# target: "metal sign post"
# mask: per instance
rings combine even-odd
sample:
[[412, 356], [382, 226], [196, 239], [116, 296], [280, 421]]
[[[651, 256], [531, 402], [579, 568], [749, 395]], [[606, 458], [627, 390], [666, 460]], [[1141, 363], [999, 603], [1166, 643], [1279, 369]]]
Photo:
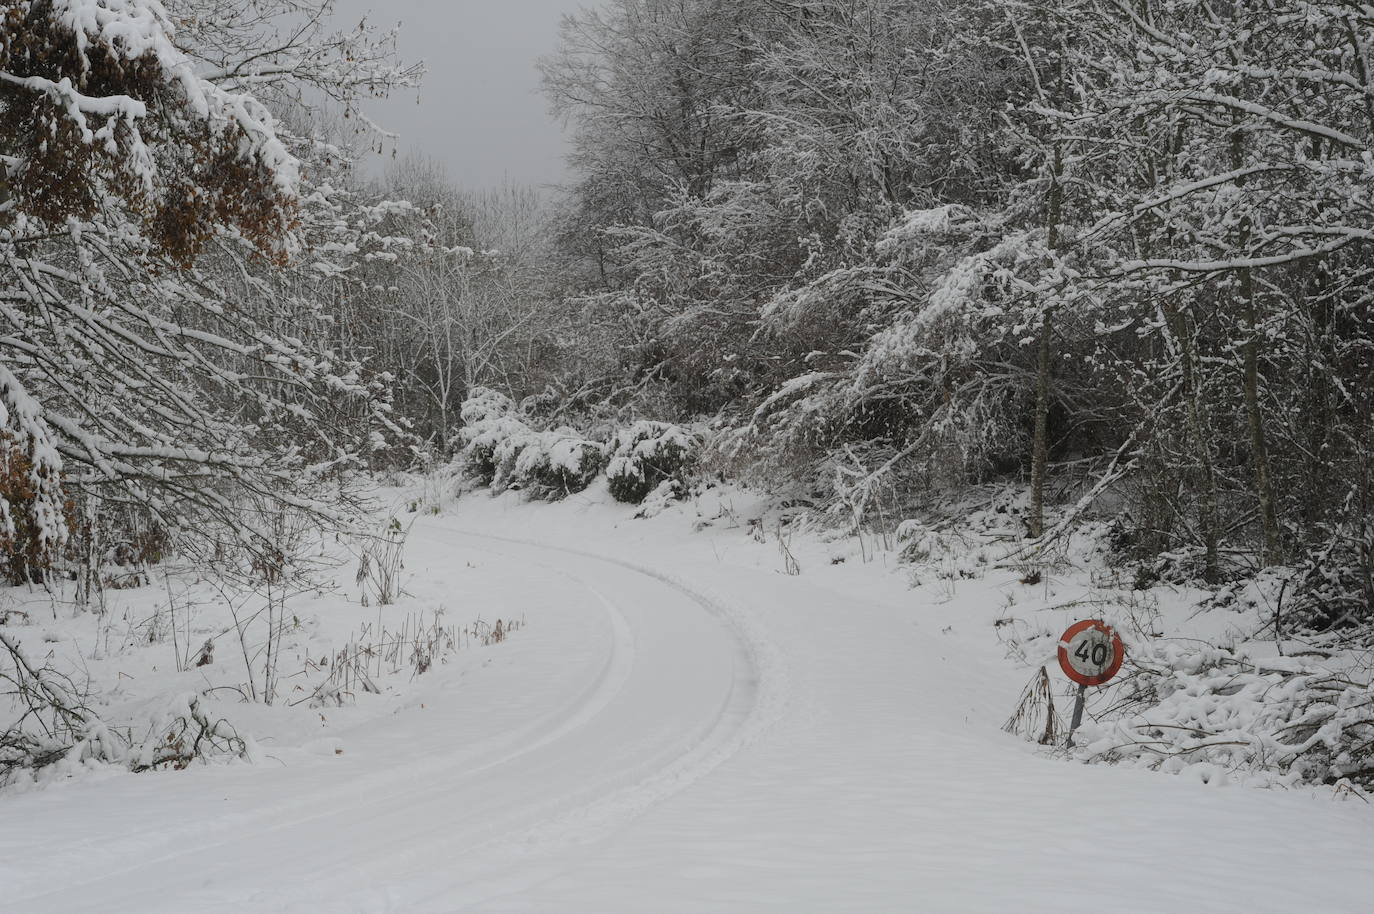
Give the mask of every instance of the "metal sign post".
[[1081, 723], [1085, 707], [1085, 700], [1086, 686], [1079, 685], [1076, 694], [1076, 698], [1067, 742], [1067, 746], [1071, 748], [1074, 744], [1073, 735]]
[[1105, 684], [1118, 674], [1124, 660], [1124, 647], [1120, 638], [1110, 626], [1100, 620], [1082, 620], [1069, 627], [1061, 637], [1058, 646], [1058, 657], [1061, 668], [1067, 677], [1079, 685], [1068, 738], [1067, 745], [1072, 748], [1074, 734], [1082, 721], [1087, 687]]

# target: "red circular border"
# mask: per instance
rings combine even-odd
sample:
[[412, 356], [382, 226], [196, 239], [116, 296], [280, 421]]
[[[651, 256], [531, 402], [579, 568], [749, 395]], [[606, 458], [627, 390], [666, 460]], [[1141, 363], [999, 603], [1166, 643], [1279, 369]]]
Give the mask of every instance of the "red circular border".
[[[1112, 628], [1100, 620], [1082, 620], [1069, 627], [1061, 636], [1058, 647], [1058, 658], [1061, 668], [1067, 677], [1080, 685], [1089, 686], [1101, 685], [1112, 679], [1119, 671], [1124, 661], [1124, 646], [1120, 638]], [[1067, 647], [1074, 637], [1090, 628], [1095, 628], [1109, 636], [1113, 651], [1113, 662], [1099, 676], [1091, 677], [1082, 675], [1070, 665]]]

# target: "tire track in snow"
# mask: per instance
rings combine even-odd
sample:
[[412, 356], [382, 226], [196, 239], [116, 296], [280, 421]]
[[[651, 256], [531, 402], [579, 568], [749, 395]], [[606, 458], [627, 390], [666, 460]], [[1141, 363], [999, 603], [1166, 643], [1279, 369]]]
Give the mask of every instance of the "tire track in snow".
[[[136, 869], [164, 871], [195, 855], [214, 855], [228, 852], [243, 841], [245, 833], [259, 838], [334, 819], [355, 819], [369, 809], [384, 810], [402, 804], [415, 795], [416, 784], [434, 782], [455, 774], [455, 758], [442, 753], [358, 773], [341, 785], [328, 781], [321, 789], [299, 794], [272, 806], [221, 815], [212, 821], [198, 824], [194, 839], [137, 859]], [[502, 740], [496, 754], [477, 759], [476, 764], [458, 762], [457, 772], [466, 777], [500, 768], [554, 743], [589, 725], [614, 702], [629, 680], [635, 664], [636, 649], [628, 621], [618, 607], [599, 590], [561, 568], [546, 563], [534, 564], [587, 590], [605, 612], [611, 633], [608, 655], [601, 669], [576, 698], [535, 722], [521, 726]], [[537, 816], [541, 805], [514, 803], [509, 811], [513, 818]], [[101, 882], [108, 874], [92, 874], [69, 881], [62, 890]], [[60, 893], [44, 891], [21, 900], [38, 905]], [[503, 553], [478, 546], [478, 550], [503, 558]], [[262, 898], [257, 901], [276, 902], [282, 899]]]
[[[403, 879], [380, 889], [356, 890], [358, 910], [453, 913], [509, 894], [527, 890], [566, 871], [573, 861], [561, 855], [595, 841], [693, 784], [738, 753], [782, 715], [787, 695], [785, 671], [775, 651], [741, 611], [726, 600], [676, 576], [615, 557], [565, 546], [450, 527], [433, 520], [423, 525], [438, 533], [483, 541], [478, 549], [508, 559], [516, 554], [492, 546], [499, 542], [537, 553], [553, 553], [608, 564], [653, 581], [694, 603], [722, 627], [733, 649], [732, 680], [720, 706], [692, 733], [687, 746], [672, 759], [619, 784], [596, 783], [524, 804], [514, 796], [490, 836], [452, 846], [455, 871], [408, 884]], [[451, 772], [462, 778], [507, 765], [565, 739], [597, 721], [624, 689], [637, 654], [624, 615], [614, 600], [583, 576], [585, 569], [523, 556], [520, 560], [568, 579], [603, 604], [617, 633], [611, 658], [590, 700], [574, 703], [575, 711], [555, 729], [493, 761]], [[272, 903], [272, 911], [314, 911], [318, 899], [348, 868], [328, 868], [314, 874], [288, 895], [253, 900]], [[407, 849], [372, 856], [370, 869], [384, 872], [411, 858]], [[445, 841], [443, 832], [430, 828], [413, 832], [411, 840], [420, 844]]]
[[[496, 751], [465, 764], [443, 754], [358, 774], [343, 784], [331, 781], [272, 808], [260, 808], [227, 817], [213, 832], [118, 874], [96, 868], [58, 891], [29, 897], [25, 907], [37, 911], [107, 910], [110, 901], [134, 903], [147, 910], [314, 912], [347, 884], [350, 910], [424, 912], [461, 910], [541, 883], [574, 865], [574, 852], [690, 786], [744, 749], [781, 715], [787, 695], [783, 665], [745, 613], [723, 599], [673, 575], [617, 558], [579, 549], [426, 523], [440, 541], [447, 536], [507, 544], [518, 549], [483, 548], [500, 556], [522, 558], [582, 587], [604, 608], [611, 627], [609, 655], [580, 695], [553, 716], [517, 729]], [[665, 742], [661, 731], [625, 732], [626, 739], [608, 741], [603, 752], [615, 777], [569, 784], [543, 796], [513, 793], [489, 814], [490, 831], [478, 820], [422, 823], [424, 810], [453, 779], [498, 769], [527, 758], [557, 764], [557, 744], [599, 721], [625, 691], [638, 659], [634, 633], [616, 600], [615, 586], [607, 593], [583, 577], [589, 566], [554, 559], [562, 555], [616, 567], [661, 585], [700, 609], [724, 631], [721, 659], [729, 658], [730, 681], [716, 708], [709, 707]], [[364, 883], [356, 866], [312, 847], [293, 859], [252, 851], [254, 844], [311, 841], [356, 827], [358, 822], [379, 825], [378, 817], [393, 827], [398, 819], [414, 823], [403, 844], [371, 848]], [[68, 891], [81, 885], [103, 885], [101, 904], [74, 903]], [[256, 885], [235, 887], [247, 859], [257, 860]], [[204, 888], [214, 882], [214, 897]]]
[[[673, 575], [619, 558], [572, 547], [455, 528], [432, 522], [426, 525], [453, 534], [572, 556], [613, 565], [655, 581], [694, 602], [725, 628], [736, 646], [734, 679], [724, 702], [705, 732], [673, 762], [629, 785], [593, 799], [567, 811], [469, 851], [522, 861], [520, 875], [488, 877], [463, 884], [461, 906], [466, 907], [529, 888], [558, 874], [562, 867], [547, 867], [543, 873], [530, 870], [528, 856], [547, 856], [568, 845], [589, 843], [675, 795], [723, 764], [768, 730], [783, 715], [788, 695], [786, 670], [777, 651], [748, 618], [747, 614], [726, 600]], [[447, 889], [413, 900], [423, 905], [422, 910], [455, 910]], [[577, 575], [540, 561], [540, 566], [561, 572], [605, 601], [604, 595]], [[493, 866], [492, 872], [511, 872], [512, 867]]]
[[[525, 755], [543, 748], [585, 727], [610, 705], [628, 682], [634, 665], [635, 647], [633, 634], [623, 612], [598, 589], [563, 569], [543, 563], [534, 563], [577, 584], [596, 598], [606, 612], [612, 630], [612, 642], [609, 656], [603, 669], [590, 687], [560, 715], [560, 722], [552, 729], [530, 742], [520, 741], [517, 748], [504, 755], [474, 767], [464, 767], [462, 774], [472, 775], [505, 765]], [[492, 550], [482, 550], [498, 554]]]

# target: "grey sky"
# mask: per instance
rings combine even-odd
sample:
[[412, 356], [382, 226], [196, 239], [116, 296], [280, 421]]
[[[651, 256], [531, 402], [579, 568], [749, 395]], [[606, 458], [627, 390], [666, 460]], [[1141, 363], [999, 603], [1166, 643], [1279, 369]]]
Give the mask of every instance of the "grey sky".
[[412, 92], [367, 105], [367, 114], [388, 130], [400, 133], [399, 154], [415, 149], [443, 163], [455, 184], [468, 189], [490, 188], [508, 180], [523, 184], [557, 183], [564, 174], [562, 159], [565, 147], [559, 124], [548, 114], [546, 102], [540, 93], [536, 59], [554, 49], [561, 15], [596, 3], [592, 0], [339, 0], [339, 21], [352, 23], [370, 9], [369, 22], [386, 29], [400, 21], [400, 57], [408, 62], [423, 58], [430, 68], [417, 102]]

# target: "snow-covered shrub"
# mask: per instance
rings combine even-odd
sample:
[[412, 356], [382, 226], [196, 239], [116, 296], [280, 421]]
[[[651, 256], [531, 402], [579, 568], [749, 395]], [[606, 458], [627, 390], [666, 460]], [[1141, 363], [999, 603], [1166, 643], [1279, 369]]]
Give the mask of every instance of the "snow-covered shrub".
[[533, 434], [524, 444], [515, 463], [513, 477], [520, 487], [535, 496], [556, 500], [583, 490], [596, 478], [605, 462], [606, 452], [604, 445], [583, 438], [571, 428], [559, 429]]
[[472, 388], [460, 408], [460, 416], [465, 426], [475, 425], [484, 421], [517, 414], [518, 408], [512, 399], [497, 391], [484, 387], [478, 386]]
[[964, 577], [976, 577], [986, 571], [987, 545], [1000, 543], [1005, 550], [1012, 551], [1024, 536], [1027, 493], [1018, 487], [987, 486], [959, 502], [950, 500], [927, 511], [925, 517], [904, 519], [896, 526], [895, 539], [901, 561], [912, 566], [915, 571], [937, 569]]
[[22, 651], [17, 641], [0, 632], [0, 714], [4, 714], [4, 723], [0, 725], [0, 786], [5, 786], [23, 771], [34, 772], [71, 757], [80, 762], [88, 758], [116, 763], [122, 756], [125, 743], [109, 730], [89, 706], [89, 696], [69, 676], [53, 667], [50, 660], [35, 661]]
[[1311, 550], [1298, 567], [1292, 582], [1289, 603], [1282, 623], [1287, 629], [1314, 632], [1341, 631], [1349, 637], [1358, 637], [1357, 632], [1363, 633], [1364, 641], [1374, 640], [1374, 532], [1365, 524], [1341, 524], [1334, 530], [1327, 542]]
[[665, 479], [643, 499], [638, 510], [634, 516], [642, 519], [654, 517], [666, 510], [673, 503], [681, 500], [686, 493], [684, 483], [677, 479]]
[[504, 395], [488, 388], [475, 387], [462, 405], [460, 412], [464, 425], [459, 434], [460, 449], [458, 460], [464, 472], [481, 484], [501, 488], [508, 485], [520, 452], [536, 433], [520, 418], [516, 404]]
[[1374, 786], [1374, 691], [1367, 677], [1308, 657], [1274, 657], [1256, 660], [1220, 647], [1183, 645], [1169, 642], [1137, 645], [1132, 653], [1131, 672], [1113, 687], [1116, 713], [1109, 719], [1086, 723], [1078, 730], [1075, 753], [1083, 759], [1118, 762], [1196, 776], [1206, 783], [1238, 782], [1261, 785], [1332, 784], [1345, 780], [1367, 787]]
[[645, 420], [617, 433], [611, 444], [612, 455], [607, 467], [607, 475], [611, 494], [619, 501], [637, 504], [667, 481], [673, 480], [685, 488], [686, 478], [696, 463], [698, 442], [690, 432], [671, 424]]
[[689, 432], [665, 422], [641, 421], [615, 435], [609, 447], [588, 439], [570, 427], [543, 430], [531, 426], [525, 414], [510, 398], [486, 388], [475, 388], [460, 409], [464, 425], [458, 434], [461, 445], [458, 460], [466, 475], [495, 490], [519, 488], [538, 498], [558, 499], [585, 489], [609, 463], [608, 473], [612, 495], [624, 502], [639, 503], [650, 493], [670, 483], [677, 487], [670, 492], [675, 497], [685, 490], [686, 473], [696, 464], [698, 443]]
[[783, 383], [756, 408], [748, 424], [714, 435], [702, 459], [711, 470], [774, 491], [792, 491], [809, 496], [830, 493], [835, 475], [829, 448], [849, 408], [846, 378], [835, 372], [811, 372]]
[[199, 694], [187, 693], [176, 697], [166, 709], [152, 721], [148, 732], [155, 735], [140, 746], [131, 746], [126, 763], [131, 770], [137, 772], [170, 768], [181, 771], [197, 761], [208, 761], [214, 758], [237, 758], [250, 761], [255, 755], [255, 745], [224, 718], [214, 717]]
[[587, 440], [570, 427], [541, 432], [529, 426], [517, 405], [508, 396], [478, 386], [460, 408], [464, 426], [458, 435], [462, 446], [459, 459], [467, 475], [496, 490], [517, 487], [530, 492], [536, 497], [559, 498], [585, 489], [600, 471], [605, 461], [605, 447], [595, 442]]
[[0, 726], [0, 788], [23, 778], [34, 778], [50, 768], [67, 770], [90, 763], [102, 763], [140, 771], [169, 767], [182, 770], [194, 762], [225, 754], [250, 759], [254, 745], [223, 719], [211, 717], [200, 694], [189, 693], [175, 697], [170, 705], [156, 712], [145, 727], [111, 727], [92, 709], [92, 696], [69, 676], [53, 667], [49, 658], [36, 662], [21, 649], [17, 641], [0, 632], [0, 712], [6, 713], [8, 722]]
[[[171, 533], [156, 516], [141, 508], [127, 507], [102, 524], [100, 519], [88, 525], [94, 527], [108, 527], [99, 532], [107, 544], [105, 561], [121, 566], [144, 566], [162, 562], [173, 548]], [[77, 533], [82, 536], [89, 536], [92, 532], [79, 527]]]
[[[55, 547], [68, 538], [75, 523], [73, 506], [69, 499], [63, 505], [63, 515], [59, 520], [38, 509], [40, 500], [34, 464], [13, 435], [6, 431], [0, 431], [0, 580], [16, 586], [43, 581], [57, 555]], [[59, 529], [45, 529], [44, 524], [54, 522]]]
[[540, 442], [540, 433], [521, 422], [506, 420], [500, 423], [499, 436], [491, 451], [491, 459], [494, 470], [489, 484], [492, 490], [497, 492], [512, 488], [520, 488], [522, 481], [519, 471], [520, 459], [526, 450], [531, 447], [538, 449]]

